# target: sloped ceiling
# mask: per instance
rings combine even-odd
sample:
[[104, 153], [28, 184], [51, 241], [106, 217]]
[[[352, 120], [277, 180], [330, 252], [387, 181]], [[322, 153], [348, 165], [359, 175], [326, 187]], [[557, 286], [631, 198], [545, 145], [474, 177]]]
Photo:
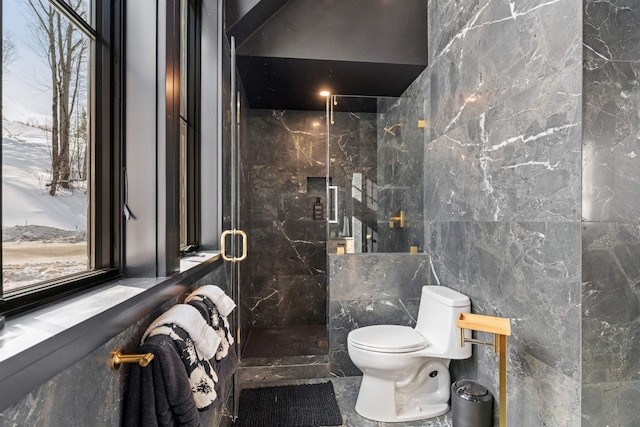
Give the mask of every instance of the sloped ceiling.
[[290, 0], [285, 2], [273, 0], [238, 0], [233, 11], [227, 10], [227, 35], [236, 37], [237, 51], [237, 65], [251, 108], [270, 109], [323, 110], [325, 100], [317, 94], [326, 88], [335, 94], [379, 96], [400, 96], [427, 65], [427, 0]]

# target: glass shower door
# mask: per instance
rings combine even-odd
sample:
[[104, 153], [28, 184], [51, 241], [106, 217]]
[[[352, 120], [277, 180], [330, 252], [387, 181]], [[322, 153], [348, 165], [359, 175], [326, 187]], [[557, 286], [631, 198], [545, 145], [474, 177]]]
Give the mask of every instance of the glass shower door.
[[[240, 363], [242, 346], [245, 338], [243, 325], [244, 319], [241, 301], [242, 277], [242, 262], [246, 260], [248, 255], [248, 236], [243, 229], [241, 210], [243, 204], [241, 188], [242, 182], [240, 151], [241, 147], [240, 126], [241, 97], [237, 87], [236, 54], [235, 38], [231, 37], [229, 49], [230, 63], [226, 67], [224, 61], [227, 57], [223, 54], [223, 71], [229, 73], [227, 80], [230, 84], [227, 91], [223, 85], [223, 99], [227, 100], [228, 104], [222, 108], [222, 117], [229, 117], [229, 121], [223, 125], [223, 163], [227, 165], [223, 169], [228, 175], [223, 177], [224, 187], [222, 192], [229, 195], [224, 197], [223, 207], [224, 215], [220, 246], [221, 256], [226, 263], [226, 271], [229, 282], [229, 291], [230, 295], [237, 305], [230, 323], [235, 330], [235, 341], [236, 357]], [[234, 375], [234, 417], [237, 416], [238, 402], [240, 390], [238, 380], [238, 375]]]

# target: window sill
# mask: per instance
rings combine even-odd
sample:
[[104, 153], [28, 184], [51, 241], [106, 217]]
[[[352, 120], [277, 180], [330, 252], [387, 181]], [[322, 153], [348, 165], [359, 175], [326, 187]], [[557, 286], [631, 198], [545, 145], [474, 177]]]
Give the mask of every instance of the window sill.
[[7, 319], [4, 329], [0, 330], [0, 412], [17, 402], [20, 398], [90, 353], [150, 313], [160, 305], [182, 293], [187, 287], [206, 275], [220, 259], [219, 252], [200, 252], [181, 260], [181, 272], [169, 278], [125, 278], [112, 281], [71, 297]]

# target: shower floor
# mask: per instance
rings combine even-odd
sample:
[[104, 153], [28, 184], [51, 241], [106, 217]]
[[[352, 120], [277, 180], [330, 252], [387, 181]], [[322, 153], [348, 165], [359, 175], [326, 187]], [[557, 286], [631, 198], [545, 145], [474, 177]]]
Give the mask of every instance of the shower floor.
[[242, 357], [247, 358], [286, 357], [297, 356], [320, 355], [326, 355], [328, 352], [327, 339], [328, 341], [326, 325], [319, 325], [315, 326], [293, 326], [268, 328], [258, 327], [252, 327], [249, 333], [246, 344], [242, 353]]

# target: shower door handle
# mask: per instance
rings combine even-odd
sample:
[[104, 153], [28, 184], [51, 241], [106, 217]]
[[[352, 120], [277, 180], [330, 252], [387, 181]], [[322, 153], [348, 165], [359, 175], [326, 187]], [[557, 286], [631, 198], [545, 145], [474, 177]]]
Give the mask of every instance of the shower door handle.
[[[221, 250], [221, 256], [224, 261], [239, 262], [244, 261], [247, 257], [247, 252], [248, 246], [247, 242], [248, 240], [247, 235], [244, 231], [240, 230], [227, 230], [222, 233], [221, 238], [221, 242], [220, 246]], [[229, 235], [234, 236], [239, 234], [242, 238], [242, 253], [240, 257], [235, 257], [234, 253], [230, 258], [226, 253], [226, 237]]]
[[327, 213], [328, 219], [329, 224], [338, 224], [338, 186], [331, 185], [333, 186], [328, 186], [329, 200], [332, 200], [330, 205], [331, 211]]

